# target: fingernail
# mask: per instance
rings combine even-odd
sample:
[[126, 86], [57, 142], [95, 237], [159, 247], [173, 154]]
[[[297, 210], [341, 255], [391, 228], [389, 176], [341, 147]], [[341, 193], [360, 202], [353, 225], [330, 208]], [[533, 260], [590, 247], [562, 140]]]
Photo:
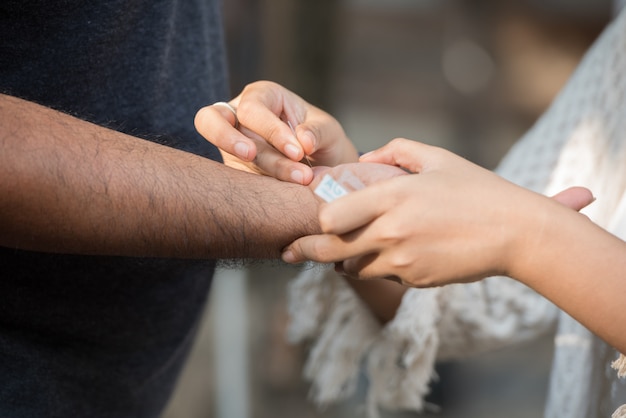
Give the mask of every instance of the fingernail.
[[248, 159], [249, 152], [250, 148], [247, 143], [241, 142], [235, 143], [234, 150], [236, 154], [236, 155], [242, 159], [247, 161]]
[[282, 260], [287, 263], [294, 263], [296, 260], [294, 255], [292, 251], [288, 250], [282, 254]]
[[293, 170], [290, 176], [292, 180], [296, 183], [301, 184], [303, 184], [304, 179], [304, 175], [301, 171], [297, 170]]
[[299, 160], [301, 151], [298, 147], [292, 144], [287, 144], [285, 147], [284, 151], [287, 156], [291, 159], [295, 161]]

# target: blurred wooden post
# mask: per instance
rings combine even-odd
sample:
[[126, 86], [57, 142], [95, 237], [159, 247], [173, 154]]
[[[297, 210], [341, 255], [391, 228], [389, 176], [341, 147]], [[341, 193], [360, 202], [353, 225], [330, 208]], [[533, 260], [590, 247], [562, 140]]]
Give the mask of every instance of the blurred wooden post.
[[234, 270], [217, 270], [212, 288], [215, 359], [216, 399], [216, 418], [250, 418], [250, 394], [249, 385], [250, 377], [248, 355], [249, 344], [248, 339], [247, 279], [248, 271], [244, 269]]

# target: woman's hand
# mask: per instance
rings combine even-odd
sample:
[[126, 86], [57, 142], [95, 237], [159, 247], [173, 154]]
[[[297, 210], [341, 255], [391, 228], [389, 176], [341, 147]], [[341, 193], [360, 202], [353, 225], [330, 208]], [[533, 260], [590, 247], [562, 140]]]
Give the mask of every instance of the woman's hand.
[[[467, 282], [498, 274], [509, 274], [514, 259], [530, 253], [544, 222], [551, 222], [551, 217], [570, 209], [550, 199], [517, 186], [491, 172], [445, 150], [408, 140], [397, 139], [380, 149], [362, 157], [360, 161], [381, 163], [401, 167], [413, 174], [378, 182], [362, 190], [351, 193], [321, 208], [320, 219], [323, 235], [304, 237], [291, 244], [283, 254], [283, 259], [290, 263], [312, 260], [323, 262], [336, 262], [338, 270], [351, 277], [364, 279], [385, 277], [415, 287], [437, 286], [455, 282]], [[588, 189], [576, 188], [560, 193], [555, 199], [577, 210], [594, 201]]]
[[196, 129], [209, 141], [221, 149], [227, 164], [236, 168], [272, 176], [282, 180], [307, 185], [313, 180], [313, 172], [306, 159], [314, 166], [333, 166], [358, 160], [358, 153], [344, 132], [341, 126], [332, 116], [308, 103], [298, 96], [276, 83], [265, 81], [248, 84], [238, 96], [229, 102], [236, 114], [224, 106], [214, 105], [199, 109], [195, 119]]

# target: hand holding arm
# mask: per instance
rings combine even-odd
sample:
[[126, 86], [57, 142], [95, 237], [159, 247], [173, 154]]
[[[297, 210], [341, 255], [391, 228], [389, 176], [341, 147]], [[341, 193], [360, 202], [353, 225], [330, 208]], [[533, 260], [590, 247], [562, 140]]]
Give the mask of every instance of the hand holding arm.
[[[366, 189], [349, 195], [321, 209], [320, 220], [322, 228], [326, 235], [303, 238], [288, 248], [294, 258], [287, 261], [301, 261], [302, 257], [327, 262], [343, 261], [344, 273], [362, 278], [389, 277], [420, 287], [475, 280], [491, 275], [507, 274], [512, 253], [511, 248], [526, 226], [521, 224], [530, 218], [532, 222], [545, 205], [554, 201], [512, 184], [494, 174], [442, 149], [406, 140], [396, 140], [379, 150], [362, 157], [362, 161], [374, 162], [398, 166], [416, 174], [374, 184]], [[563, 194], [560, 198], [566, 203], [583, 206], [593, 198], [585, 188]], [[447, 260], [453, 255], [456, 261], [452, 266]]]
[[626, 335], [622, 331], [626, 318], [623, 301], [626, 290], [626, 244], [565, 204], [579, 209], [593, 200], [589, 191], [581, 188], [567, 191], [552, 199], [521, 188], [445, 150], [405, 140], [396, 140], [362, 159], [401, 166], [417, 174], [394, 178], [353, 193], [321, 208], [320, 219], [324, 235], [301, 238], [291, 245], [283, 257], [290, 262], [306, 259], [327, 262], [345, 261], [343, 267], [346, 274], [359, 278], [390, 277], [411, 286], [424, 287], [471, 281], [494, 275], [509, 275], [536, 290], [622, 352], [626, 351]]
[[[378, 279], [368, 280], [359, 280], [344, 276], [345, 280], [366, 304], [374, 315], [381, 323], [385, 323], [393, 319], [400, 304], [407, 287], [387, 280]], [[349, 190], [353, 188], [350, 184], [346, 185], [345, 183], [355, 179], [363, 186], [371, 185], [376, 182], [386, 180], [394, 177], [407, 175], [406, 171], [390, 165], [366, 163], [359, 163], [355, 164], [346, 164], [331, 168], [315, 168], [315, 178], [309, 186], [312, 190], [316, 189], [327, 173], [336, 181]]]
[[334, 166], [342, 163], [357, 162], [358, 154], [354, 146], [346, 136], [340, 124], [330, 115], [311, 105], [295, 94], [275, 83], [264, 81], [249, 84], [230, 104], [236, 109], [236, 118], [230, 110], [220, 106], [209, 106], [202, 109], [196, 115], [195, 123], [198, 130], [204, 137], [222, 150], [226, 163], [236, 168], [262, 173], [282, 180], [307, 185], [313, 180], [313, 173], [307, 163], [302, 161], [306, 154], [312, 164], [319, 166]]

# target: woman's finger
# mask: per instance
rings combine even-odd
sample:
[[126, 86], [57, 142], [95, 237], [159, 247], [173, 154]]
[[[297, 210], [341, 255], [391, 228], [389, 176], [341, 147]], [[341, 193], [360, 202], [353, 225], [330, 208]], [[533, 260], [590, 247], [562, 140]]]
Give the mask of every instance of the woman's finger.
[[[369, 174], [371, 178], [367, 179], [366, 176], [360, 176], [368, 187], [353, 192], [322, 207], [319, 214], [320, 224], [323, 232], [331, 234], [341, 235], [365, 226], [397, 206], [406, 195], [406, 190], [417, 187], [412, 183], [420, 179], [408, 175], [403, 171], [390, 166], [358, 163], [362, 165], [354, 168], [371, 168]], [[379, 170], [379, 176], [386, 176], [377, 179], [374, 170]]]
[[253, 83], [245, 88], [240, 96], [233, 102], [237, 104], [237, 114], [240, 123], [260, 136], [286, 156], [293, 161], [300, 161], [305, 156], [303, 148], [296, 137], [294, 130], [306, 116], [306, 103], [296, 95], [274, 83], [264, 82], [260, 83]]
[[195, 126], [198, 132], [207, 140], [219, 148], [247, 162], [251, 161], [256, 157], [257, 149], [254, 141], [235, 128], [237, 121], [234, 114], [224, 106], [212, 105], [200, 109], [196, 114], [194, 121]]
[[269, 144], [260, 138], [255, 140], [257, 151], [257, 155], [253, 163], [267, 175], [280, 180], [305, 185], [309, 184], [313, 178], [313, 171], [308, 165], [290, 160]]
[[552, 197], [552, 199], [568, 207], [577, 211], [581, 210], [593, 202], [595, 199], [592, 193], [589, 189], [582, 187], [571, 187], [558, 193]]
[[[388, 271], [384, 271], [380, 268], [382, 263], [376, 261], [380, 258], [380, 253], [371, 253], [347, 259], [340, 263], [337, 263], [335, 270], [339, 273], [343, 275], [354, 279], [365, 280], [384, 278], [390, 278]], [[399, 278], [393, 276], [395, 281], [400, 282]]]
[[377, 150], [371, 152], [361, 156], [360, 161], [386, 164], [401, 167], [415, 173], [420, 173], [431, 164], [439, 158], [439, 153], [448, 152], [440, 148], [424, 144], [416, 141], [400, 138], [396, 138]]
[[349, 162], [356, 162], [358, 159], [358, 153], [354, 145], [347, 137], [339, 122], [328, 114], [312, 106], [307, 112], [306, 117], [296, 128], [297, 138], [306, 153], [312, 160], [321, 165], [332, 166]]
[[342, 235], [364, 226], [368, 224], [385, 212], [389, 208], [385, 201], [378, 194], [379, 188], [371, 186], [364, 189], [353, 192], [322, 207], [319, 216], [320, 224], [323, 232], [329, 234]]
[[290, 244], [283, 252], [282, 259], [288, 263], [298, 263], [310, 260], [322, 263], [330, 263], [339, 262], [346, 259], [377, 251], [376, 250], [377, 241], [373, 238], [377, 232], [371, 228], [361, 228], [341, 236], [329, 234], [322, 234], [303, 237]]
[[287, 263], [294, 264], [300, 263], [311, 260], [323, 263], [331, 263], [343, 260], [341, 253], [337, 248], [343, 245], [337, 236], [321, 234], [323, 235], [313, 235], [300, 238], [289, 245], [282, 253], [282, 260]]

